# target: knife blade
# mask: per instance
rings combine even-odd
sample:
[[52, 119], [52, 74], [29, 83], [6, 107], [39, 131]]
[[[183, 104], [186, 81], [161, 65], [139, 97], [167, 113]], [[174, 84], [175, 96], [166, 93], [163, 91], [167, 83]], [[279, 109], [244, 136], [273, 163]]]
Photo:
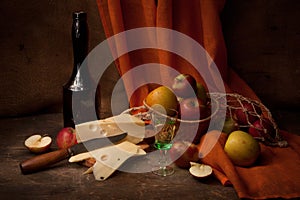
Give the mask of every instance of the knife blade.
[[75, 155], [78, 154], [89, 151], [95, 150], [95, 149], [111, 145], [123, 139], [127, 136], [127, 133], [124, 133], [113, 136], [105, 137], [92, 139], [84, 142], [79, 143], [69, 148], [65, 149], [61, 149], [47, 153], [39, 155], [24, 161], [19, 164], [22, 174], [28, 174], [36, 172], [51, 166], [52, 165], [63, 160]]

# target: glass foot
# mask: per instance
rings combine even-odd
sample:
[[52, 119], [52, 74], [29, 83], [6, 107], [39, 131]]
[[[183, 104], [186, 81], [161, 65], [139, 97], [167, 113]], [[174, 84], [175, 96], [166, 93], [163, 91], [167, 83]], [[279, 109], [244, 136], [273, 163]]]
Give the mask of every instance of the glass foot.
[[158, 169], [157, 168], [154, 170], [152, 172], [157, 175], [162, 176], [168, 176], [173, 174], [174, 173], [174, 169], [173, 168], [169, 166], [164, 166], [166, 167], [162, 167]]

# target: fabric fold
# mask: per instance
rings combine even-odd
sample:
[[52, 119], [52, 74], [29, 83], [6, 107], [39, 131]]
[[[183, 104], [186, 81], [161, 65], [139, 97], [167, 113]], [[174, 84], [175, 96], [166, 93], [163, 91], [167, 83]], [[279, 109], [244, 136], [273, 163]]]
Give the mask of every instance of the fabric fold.
[[[158, 27], [170, 29], [186, 35], [201, 45], [206, 51], [209, 58], [206, 60], [208, 65], [207, 73], [212, 82], [218, 87], [219, 80], [215, 77], [215, 71], [211, 66], [212, 62], [216, 65], [222, 79], [226, 92], [234, 92], [255, 100], [259, 100], [256, 94], [238, 74], [227, 65], [227, 54], [221, 26], [220, 15], [225, 4], [225, 0], [195, 0], [191, 1], [181, 0], [176, 1], [168, 0], [132, 0], [128, 1], [114, 0], [97, 0], [100, 16], [107, 38], [111, 37], [121, 32], [144, 27]], [[224, 151], [223, 148], [227, 135], [222, 133], [218, 141], [209, 154], [204, 157], [202, 161], [212, 166], [214, 170], [214, 174], [224, 186], [232, 185], [240, 198], [260, 199], [281, 197], [286, 198], [300, 197], [300, 174], [299, 170], [300, 162], [300, 137], [296, 135], [281, 131], [282, 135], [291, 145], [286, 148], [272, 147], [261, 144], [262, 154], [256, 166], [245, 168], [234, 166]], [[207, 87], [207, 83], [203, 80], [203, 74], [199, 74], [192, 64], [185, 59], [170, 52], [160, 49], [153, 49], [149, 48], [127, 53], [119, 57], [116, 57], [115, 63], [122, 78], [127, 72], [132, 70], [138, 66], [148, 63], [155, 63], [168, 66], [181, 73], [188, 73], [193, 75], [196, 79]], [[142, 101], [147, 95], [156, 85], [151, 84], [146, 84], [138, 88], [134, 88], [134, 84], [140, 79], [146, 79], [151, 78], [151, 73], [149, 74], [146, 69], [142, 76], [138, 77], [130, 76], [123, 80], [127, 92], [131, 107], [142, 105]], [[167, 35], [157, 35], [157, 42], [162, 45], [169, 39]], [[168, 71], [161, 70], [159, 74], [162, 81], [166, 81], [170, 75]], [[187, 53], [195, 60], [204, 58], [199, 55], [191, 50]], [[204, 135], [210, 137], [216, 137], [216, 132], [212, 131]], [[113, 49], [119, 50], [121, 44], [114, 44]], [[184, 44], [176, 43], [171, 43], [167, 45], [181, 46]], [[129, 92], [134, 90], [133, 95]]]
[[[250, 167], [243, 167], [235, 166], [230, 160], [223, 149], [227, 136], [227, 134], [222, 133], [217, 143], [208, 155], [202, 158], [202, 162], [213, 167], [214, 174], [224, 186], [233, 185], [237, 193], [240, 198], [260, 199], [273, 198], [294, 198], [299, 197], [300, 185], [300, 176], [299, 172], [300, 160], [300, 136], [283, 131], [280, 132], [289, 143], [289, 147], [284, 148], [267, 146], [263, 144], [260, 144], [261, 148], [261, 154], [256, 163]], [[214, 134], [220, 134], [214, 131], [207, 133], [207, 137], [208, 137], [214, 140]]]

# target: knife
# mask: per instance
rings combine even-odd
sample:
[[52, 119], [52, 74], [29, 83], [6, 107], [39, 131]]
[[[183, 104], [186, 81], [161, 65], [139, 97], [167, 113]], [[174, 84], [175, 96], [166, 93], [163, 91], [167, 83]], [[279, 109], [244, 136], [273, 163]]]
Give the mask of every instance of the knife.
[[123, 139], [127, 136], [127, 133], [123, 133], [113, 136], [105, 137], [101, 138], [97, 138], [82, 142], [75, 145], [69, 148], [63, 149], [61, 149], [40, 155], [34, 157], [24, 161], [19, 164], [22, 174], [28, 174], [36, 172], [46, 168], [56, 163], [75, 155], [78, 154], [97, 149], [103, 147], [111, 145]]

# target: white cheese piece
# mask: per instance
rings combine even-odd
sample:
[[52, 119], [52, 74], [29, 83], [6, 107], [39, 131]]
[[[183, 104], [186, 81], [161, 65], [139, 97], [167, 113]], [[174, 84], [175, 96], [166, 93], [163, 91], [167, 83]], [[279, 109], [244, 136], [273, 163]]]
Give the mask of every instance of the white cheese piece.
[[129, 158], [132, 156], [140, 155], [144, 155], [147, 153], [146, 152], [136, 145], [127, 141], [126, 141], [116, 145], [107, 147], [99, 149], [99, 150], [92, 152], [91, 153], [94, 158], [96, 158], [96, 162], [93, 166], [93, 172], [95, 179], [99, 181], [103, 181], [105, 180], [116, 170]]
[[76, 125], [76, 133], [77, 141], [80, 142], [96, 138], [109, 136], [116, 135], [126, 132], [128, 133], [126, 140], [136, 144], [141, 141], [145, 136], [145, 123], [140, 119], [136, 117], [129, 114], [124, 113], [119, 115], [108, 118], [101, 120], [91, 121]]

